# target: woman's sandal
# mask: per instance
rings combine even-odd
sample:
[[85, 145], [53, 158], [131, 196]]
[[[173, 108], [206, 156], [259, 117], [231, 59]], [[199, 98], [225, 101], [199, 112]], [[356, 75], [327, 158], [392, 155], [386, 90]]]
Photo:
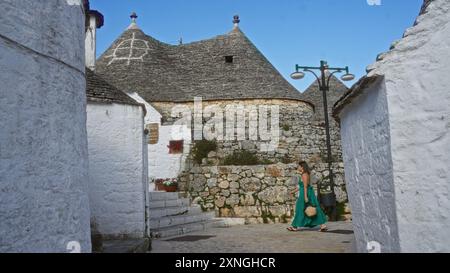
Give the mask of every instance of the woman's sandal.
[[326, 228], [320, 228], [320, 230], [318, 231], [323, 232], [327, 232], [329, 230], [328, 227], [324, 227]]
[[290, 227], [286, 229], [289, 231], [294, 232], [300, 231], [299, 230], [299, 229], [292, 227]]

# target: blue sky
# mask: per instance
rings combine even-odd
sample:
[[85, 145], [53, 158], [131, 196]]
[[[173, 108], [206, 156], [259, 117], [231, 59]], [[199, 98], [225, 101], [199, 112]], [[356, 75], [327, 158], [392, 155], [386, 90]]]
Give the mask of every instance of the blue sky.
[[98, 55], [102, 54], [109, 46], [126, 28], [130, 23], [129, 15], [133, 10], [139, 15], [138, 24], [145, 33], [163, 42], [174, 44], [182, 37], [184, 43], [206, 39], [232, 31], [232, 15], [239, 14], [241, 18], [240, 26], [243, 31], [281, 73], [286, 78], [302, 92], [313, 82], [313, 77], [308, 77], [301, 81], [291, 81], [288, 76], [294, 71], [295, 64], [311, 66], [318, 65], [321, 59], [327, 60], [331, 66], [349, 66], [352, 72], [359, 78], [365, 74], [365, 67], [374, 62], [377, 55], [388, 50], [392, 42], [401, 38], [406, 28], [411, 27], [420, 10], [423, 0], [381, 0], [381, 6], [369, 6], [366, 0], [196, 0], [91, 0], [91, 8], [99, 10], [105, 17], [105, 25], [98, 33]]

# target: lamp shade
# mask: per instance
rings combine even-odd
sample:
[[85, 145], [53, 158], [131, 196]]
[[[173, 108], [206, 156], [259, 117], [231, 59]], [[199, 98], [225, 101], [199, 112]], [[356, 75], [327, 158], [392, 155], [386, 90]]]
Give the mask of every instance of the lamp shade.
[[343, 75], [341, 78], [341, 80], [346, 81], [351, 81], [355, 79], [355, 75], [351, 74], [348, 73], [348, 74]]
[[299, 80], [304, 78], [305, 77], [305, 73], [301, 72], [295, 72], [291, 74], [291, 78], [295, 80]]

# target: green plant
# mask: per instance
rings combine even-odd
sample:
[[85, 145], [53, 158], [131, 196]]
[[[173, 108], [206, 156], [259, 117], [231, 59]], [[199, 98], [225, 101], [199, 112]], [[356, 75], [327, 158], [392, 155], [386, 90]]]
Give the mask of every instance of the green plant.
[[167, 187], [178, 186], [178, 181], [175, 177], [174, 179], [164, 181], [163, 184], [163, 185]]
[[217, 144], [216, 140], [208, 141], [210, 140], [201, 140], [195, 142], [193, 147], [192, 152], [193, 159], [196, 163], [201, 164], [203, 159], [207, 157], [210, 152], [218, 150], [217, 149]]
[[242, 150], [238, 151], [236, 151], [232, 154], [224, 158], [223, 163], [223, 165], [230, 166], [237, 166], [254, 165], [258, 165], [262, 164], [258, 157], [254, 154], [248, 151]]
[[282, 129], [285, 131], [289, 131], [290, 130], [290, 126], [286, 124], [284, 124], [283, 126], [282, 124]]
[[274, 162], [268, 159], [264, 159], [260, 161], [261, 165], [270, 165], [274, 164]]

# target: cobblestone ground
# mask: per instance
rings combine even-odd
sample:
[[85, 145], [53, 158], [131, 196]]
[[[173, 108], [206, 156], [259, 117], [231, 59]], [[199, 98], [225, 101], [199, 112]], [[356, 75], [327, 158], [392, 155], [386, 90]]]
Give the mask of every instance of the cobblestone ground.
[[211, 238], [192, 242], [174, 241], [167, 241], [174, 238], [168, 238], [152, 240], [152, 249], [151, 253], [350, 253], [354, 251], [354, 237], [351, 223], [343, 222], [334, 222], [328, 224], [330, 230], [326, 233], [317, 232], [317, 229], [294, 232], [290, 232], [285, 229], [289, 226], [285, 224], [277, 224], [236, 226], [228, 228], [213, 228], [203, 232], [192, 233], [186, 235], [192, 235], [215, 236]]

